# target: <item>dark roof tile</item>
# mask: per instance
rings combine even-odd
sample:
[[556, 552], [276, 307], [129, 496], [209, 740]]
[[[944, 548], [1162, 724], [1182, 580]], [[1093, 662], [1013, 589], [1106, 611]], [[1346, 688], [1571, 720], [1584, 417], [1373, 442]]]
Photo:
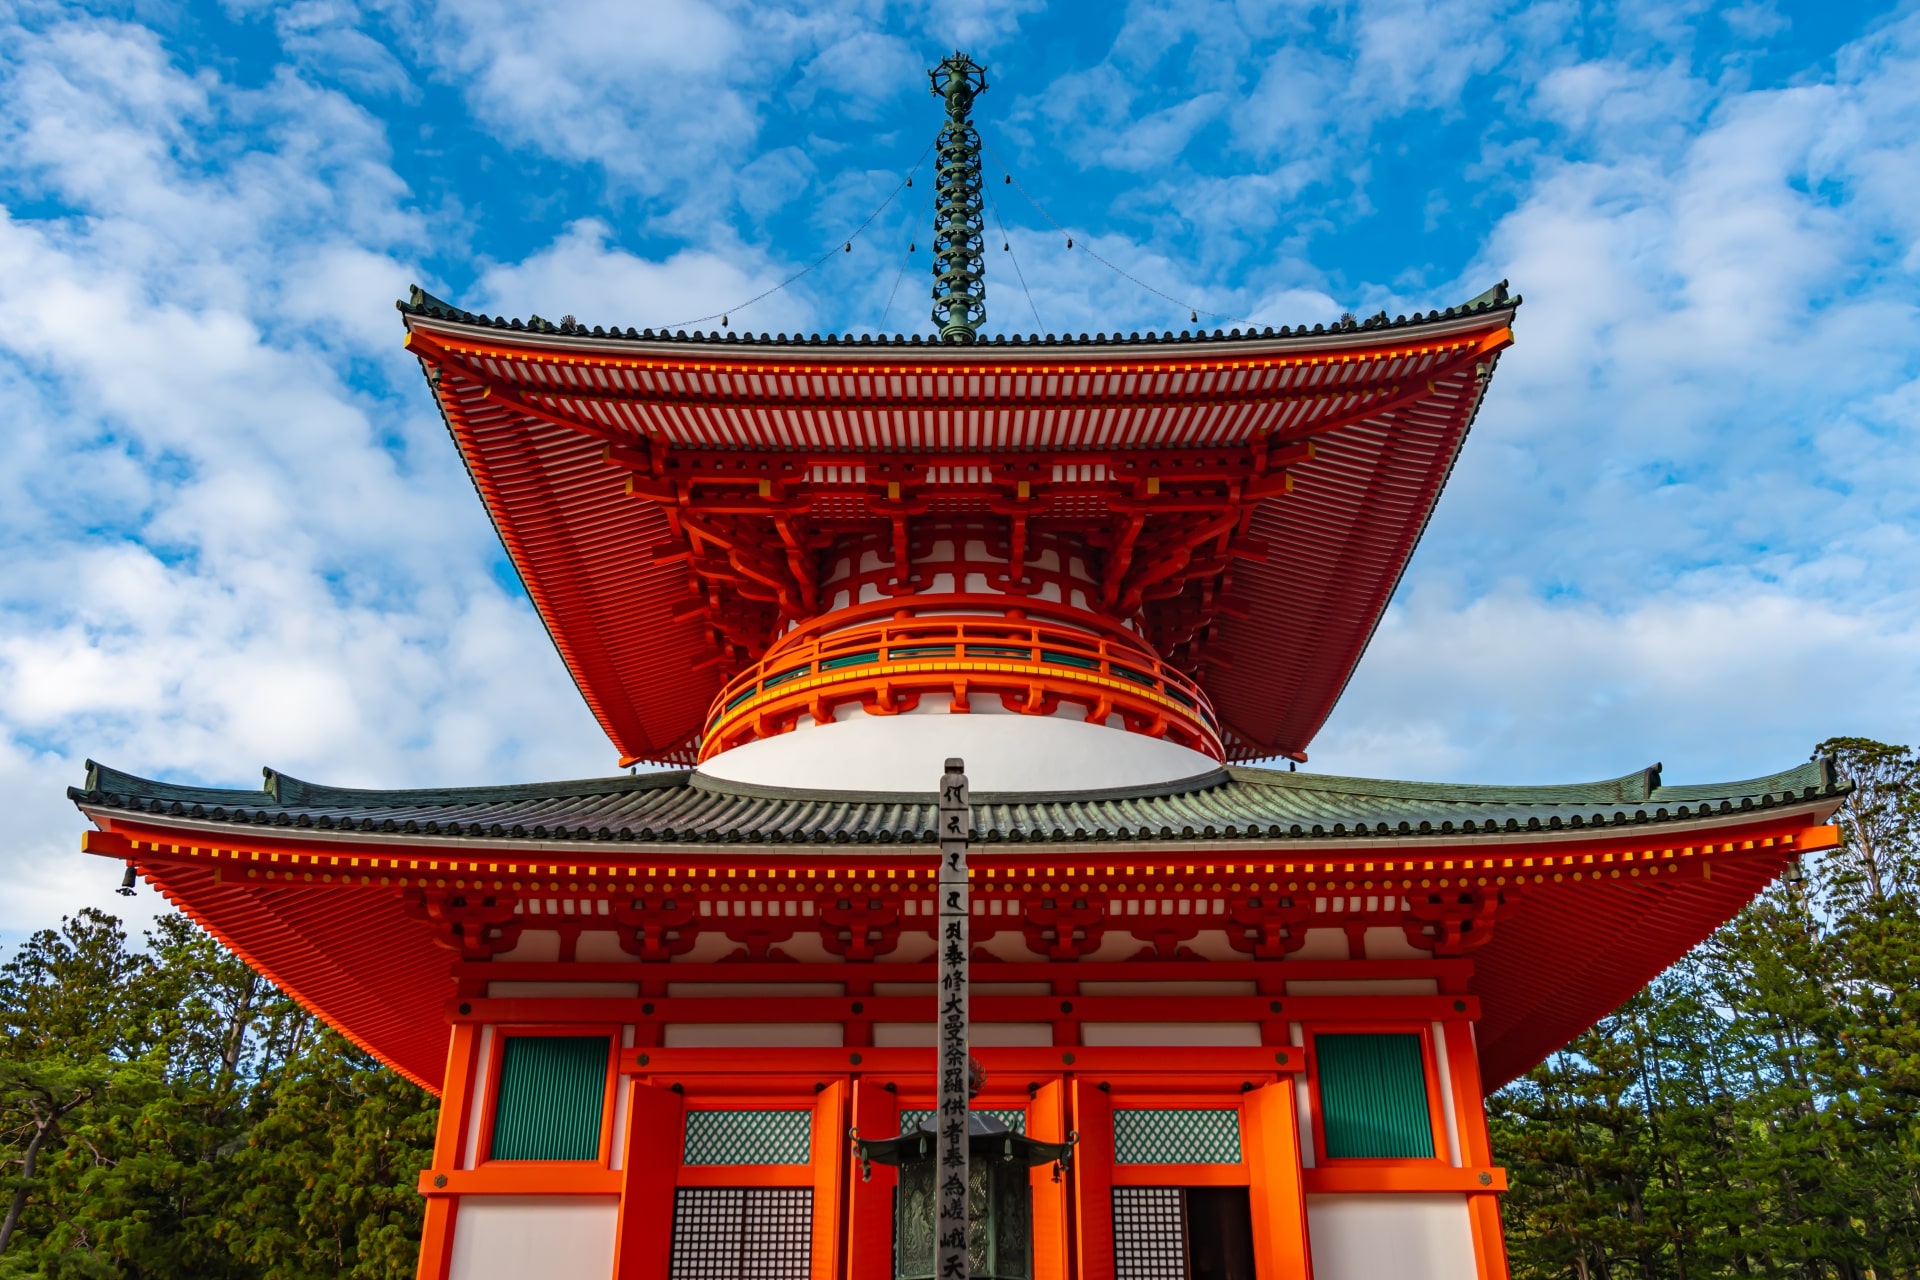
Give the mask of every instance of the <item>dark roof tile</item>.
[[[674, 331], [594, 326], [572, 323], [555, 324], [535, 315], [524, 321], [465, 311], [414, 286], [408, 298], [394, 304], [405, 315], [463, 324], [561, 336], [588, 337], [707, 346], [748, 344], [757, 346], [848, 345], [914, 346], [939, 344], [923, 334], [770, 334], [733, 331]], [[1418, 327], [1491, 310], [1519, 307], [1522, 297], [1510, 293], [1504, 279], [1487, 291], [1457, 306], [1389, 319], [1384, 311], [1361, 322], [1349, 318], [1330, 326], [1323, 324], [1221, 330], [1183, 330], [1176, 336], [1171, 330], [1105, 334], [1001, 334], [982, 339], [982, 345], [1034, 345], [1048, 348], [1148, 344], [1201, 344]]]
[[[1718, 785], [1664, 786], [1658, 765], [1613, 779], [1581, 784], [1507, 787], [1362, 779], [1233, 767], [1164, 785], [1071, 793], [981, 793], [974, 797], [978, 839], [1062, 844], [1093, 839], [1415, 838], [1443, 834], [1604, 828], [1673, 821], [1839, 797], [1848, 789], [1822, 760], [1766, 777]], [[229, 808], [233, 821], [308, 828], [537, 839], [790, 842], [926, 842], [935, 838], [932, 800], [892, 793], [801, 791], [727, 783], [684, 770], [526, 785], [384, 791], [328, 787], [267, 770], [261, 793], [204, 788], [148, 780], [89, 762], [87, 784], [68, 793], [83, 808], [128, 808], [218, 821]]]

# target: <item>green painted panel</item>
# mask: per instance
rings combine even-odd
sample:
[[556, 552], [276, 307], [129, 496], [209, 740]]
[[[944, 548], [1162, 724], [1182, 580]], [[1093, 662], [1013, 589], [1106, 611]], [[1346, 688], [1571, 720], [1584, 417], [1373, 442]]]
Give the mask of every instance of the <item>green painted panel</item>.
[[510, 1036], [503, 1043], [490, 1156], [497, 1160], [598, 1160], [611, 1041], [604, 1036]]
[[1420, 1036], [1413, 1034], [1321, 1034], [1314, 1039], [1325, 1148], [1329, 1158], [1431, 1158], [1435, 1155]]
[[1242, 1158], [1239, 1113], [1236, 1109], [1140, 1109], [1116, 1108], [1113, 1113], [1116, 1164], [1238, 1164]]

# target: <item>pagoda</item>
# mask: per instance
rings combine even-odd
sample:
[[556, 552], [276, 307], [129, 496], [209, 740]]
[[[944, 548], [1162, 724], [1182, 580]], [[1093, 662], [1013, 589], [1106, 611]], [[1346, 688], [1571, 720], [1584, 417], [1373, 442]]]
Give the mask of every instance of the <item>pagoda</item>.
[[1303, 762], [1379, 622], [1509, 344], [1519, 300], [1503, 284], [1446, 311], [1294, 328], [987, 338], [978, 140], [968, 114], [985, 74], [958, 54], [932, 74], [943, 103], [932, 336], [656, 332], [474, 315], [417, 290], [400, 306], [407, 340], [510, 559], [624, 771], [578, 782], [404, 790], [339, 789], [268, 771], [258, 792], [158, 783], [93, 764], [72, 797], [92, 824], [83, 847], [126, 865], [320, 1018], [441, 1100], [419, 1272], [423, 1280], [882, 1280], [911, 1273], [893, 1166], [861, 1163], [852, 1141], [912, 1132], [933, 1105], [935, 791], [945, 759], [963, 757], [971, 780], [972, 1047], [986, 1080], [973, 1104], [993, 1125], [1072, 1159], [1029, 1169], [1022, 1235], [999, 1250], [992, 1274], [1044, 1280], [1499, 1280], [1507, 1275], [1483, 1097], [1565, 1044], [1727, 919], [1805, 851], [1831, 846], [1843, 786], [1820, 761], [1743, 783], [1668, 785], [1658, 765], [1583, 785], [1469, 786], [1325, 776], [1250, 762]]

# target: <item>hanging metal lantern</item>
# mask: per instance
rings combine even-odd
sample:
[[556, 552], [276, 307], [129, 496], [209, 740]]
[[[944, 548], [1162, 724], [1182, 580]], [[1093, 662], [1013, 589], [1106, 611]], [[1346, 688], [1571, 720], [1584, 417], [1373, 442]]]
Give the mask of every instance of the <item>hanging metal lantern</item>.
[[[1031, 1280], [1033, 1274], [1031, 1169], [1052, 1163], [1056, 1182], [1070, 1164], [1077, 1133], [1060, 1143], [1041, 1142], [1015, 1133], [990, 1115], [974, 1112], [969, 1115], [968, 1146], [970, 1159], [968, 1272], [972, 1280]], [[895, 1231], [895, 1280], [935, 1280], [935, 1118], [930, 1116], [915, 1130], [891, 1139], [872, 1141], [854, 1139], [865, 1177], [873, 1162], [893, 1166], [899, 1170]]]

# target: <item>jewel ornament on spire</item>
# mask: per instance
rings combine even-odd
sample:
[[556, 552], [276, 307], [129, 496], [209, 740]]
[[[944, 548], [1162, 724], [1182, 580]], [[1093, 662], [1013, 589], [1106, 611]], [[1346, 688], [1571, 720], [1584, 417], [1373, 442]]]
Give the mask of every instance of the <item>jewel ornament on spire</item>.
[[958, 51], [929, 72], [932, 94], [944, 100], [948, 120], [937, 141], [937, 187], [933, 244], [934, 274], [932, 317], [945, 343], [968, 345], [974, 343], [985, 316], [983, 189], [980, 162], [981, 142], [969, 118], [974, 97], [988, 88], [984, 69]]

